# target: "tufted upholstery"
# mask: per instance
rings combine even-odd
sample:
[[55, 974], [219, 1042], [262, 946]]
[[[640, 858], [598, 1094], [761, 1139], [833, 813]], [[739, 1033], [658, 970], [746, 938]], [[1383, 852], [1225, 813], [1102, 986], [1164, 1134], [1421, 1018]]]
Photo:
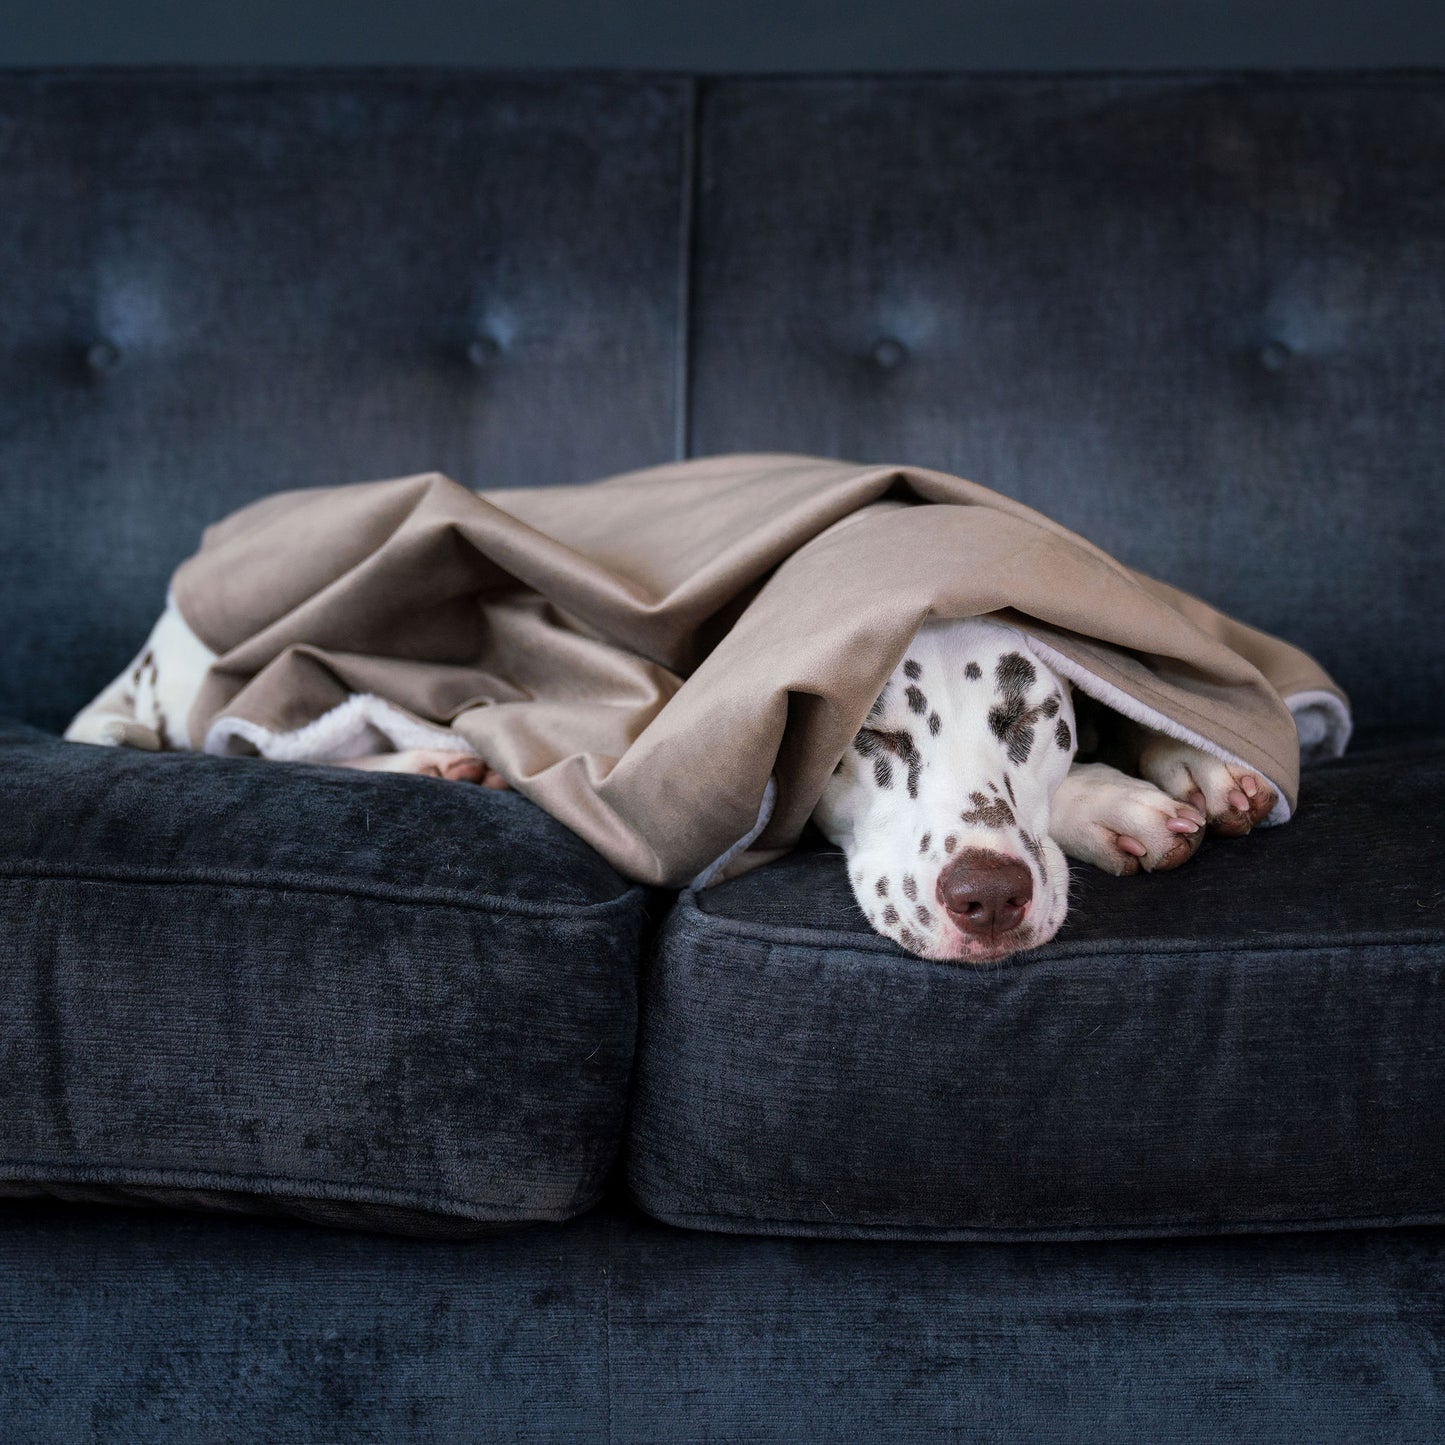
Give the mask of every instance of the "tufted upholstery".
[[15, 633], [0, 661], [0, 710], [55, 728], [126, 662], [158, 609], [167, 576], [209, 520], [265, 491], [438, 469], [477, 487], [577, 481], [686, 454], [773, 448], [943, 467], [1021, 497], [1122, 557], [1313, 651], [1352, 692], [1363, 727], [1430, 727], [1445, 686], [1445, 635], [1434, 623], [1445, 495], [1434, 483], [1445, 394], [1445, 192], [1435, 181], [1445, 130], [1442, 82], [1434, 76], [1224, 80], [559, 81], [451, 76], [118, 75], [0, 79], [0, 314], [0, 505], [9, 524], [0, 599]]
[[1445, 684], [1445, 632], [1438, 625], [1445, 492], [1437, 484], [1445, 399], [1445, 208], [1445, 88], [1437, 76], [1395, 79], [753, 82], [711, 88], [702, 106], [691, 445], [697, 453], [762, 448], [911, 462], [961, 473], [1036, 506], [1125, 560], [1311, 650], [1352, 693], [1362, 726], [1436, 726]]
[[0, 609], [17, 623], [0, 661], [0, 710], [56, 729], [130, 659], [160, 609], [168, 576], [208, 522], [267, 491], [441, 469], [467, 485], [491, 486], [584, 480], [674, 454], [680, 377], [677, 256], [683, 216], [686, 84], [440, 77], [213, 77], [183, 74], [0, 78], [0, 508], [5, 518]]

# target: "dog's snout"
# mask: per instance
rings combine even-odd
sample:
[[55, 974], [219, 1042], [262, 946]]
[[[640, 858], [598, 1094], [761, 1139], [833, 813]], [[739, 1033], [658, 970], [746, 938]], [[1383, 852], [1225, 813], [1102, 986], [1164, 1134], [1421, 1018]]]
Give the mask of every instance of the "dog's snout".
[[1021, 923], [1033, 896], [1033, 877], [1025, 863], [1002, 854], [980, 849], [967, 849], [953, 858], [940, 875], [937, 887], [938, 898], [956, 924], [967, 933], [979, 935], [1001, 934]]

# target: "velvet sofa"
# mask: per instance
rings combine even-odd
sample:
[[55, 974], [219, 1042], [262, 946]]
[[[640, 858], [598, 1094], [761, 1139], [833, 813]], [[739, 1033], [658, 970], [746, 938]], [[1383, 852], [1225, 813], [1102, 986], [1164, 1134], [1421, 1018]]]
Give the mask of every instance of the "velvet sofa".
[[[0, 1071], [0, 1438], [8, 1440], [1438, 1439], [1445, 1412], [1445, 723], [1445, 489], [1445, 77], [1436, 74], [702, 79], [581, 74], [60, 72], [0, 75]], [[734, 450], [786, 450], [942, 467], [1022, 498], [1137, 566], [1310, 649], [1352, 693], [1358, 734], [1344, 759], [1308, 770], [1291, 824], [1206, 848], [1180, 872], [1120, 881], [1078, 869], [1069, 924], [1049, 947], [985, 971], [920, 962], [869, 932], [822, 840], [740, 881], [677, 896], [633, 885], [522, 797], [413, 778], [61, 743], [64, 722], [129, 660], [205, 524], [264, 491], [439, 470], [478, 488], [577, 482], [671, 458]]]

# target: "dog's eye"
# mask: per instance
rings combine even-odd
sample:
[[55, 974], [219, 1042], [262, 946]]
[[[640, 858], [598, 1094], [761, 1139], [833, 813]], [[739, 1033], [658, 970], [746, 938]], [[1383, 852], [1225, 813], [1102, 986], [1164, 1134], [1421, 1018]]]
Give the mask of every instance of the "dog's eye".
[[911, 733], [905, 729], [889, 729], [864, 727], [855, 735], [854, 746], [859, 753], [868, 756], [886, 752], [908, 760], [916, 756], [916, 750]]

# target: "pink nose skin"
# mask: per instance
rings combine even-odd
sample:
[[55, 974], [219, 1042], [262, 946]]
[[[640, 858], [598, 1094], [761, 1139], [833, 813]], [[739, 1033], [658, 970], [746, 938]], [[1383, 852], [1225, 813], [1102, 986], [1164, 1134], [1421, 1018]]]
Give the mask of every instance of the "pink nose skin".
[[1022, 861], [982, 849], [966, 849], [950, 861], [938, 878], [937, 895], [953, 922], [966, 933], [978, 936], [992, 936], [1009, 932], [1021, 922], [1031, 902], [1033, 889], [1032, 874]]

